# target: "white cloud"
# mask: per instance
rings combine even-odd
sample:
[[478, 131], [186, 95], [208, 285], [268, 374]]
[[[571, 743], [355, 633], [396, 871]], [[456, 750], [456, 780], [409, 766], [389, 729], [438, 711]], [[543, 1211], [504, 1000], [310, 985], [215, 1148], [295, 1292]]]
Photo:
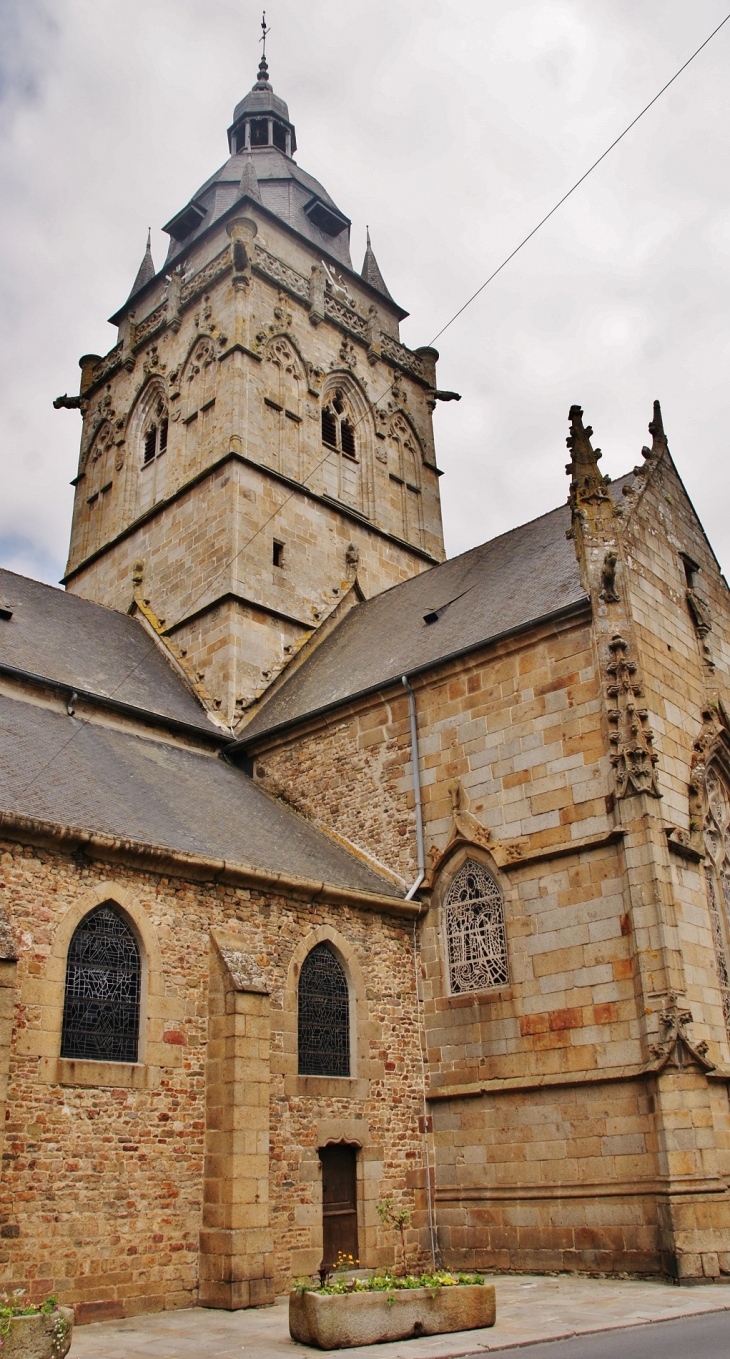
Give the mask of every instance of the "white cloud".
[[[353, 258], [359, 267], [367, 220], [388, 286], [412, 314], [402, 330], [408, 344], [425, 344], [723, 17], [723, 0], [611, 0], [601, 6], [563, 0], [268, 0], [270, 72], [297, 125], [300, 163], [321, 180], [353, 221]], [[662, 397], [672, 450], [721, 560], [730, 558], [725, 437], [730, 283], [725, 168], [730, 150], [730, 96], [726, 80], [730, 24], [606, 161], [440, 341], [440, 383], [463, 392], [463, 401], [437, 410], [436, 423], [448, 546], [459, 551], [563, 501], [567, 407], [579, 400], [596, 431], [607, 471], [616, 476], [636, 463], [655, 396]], [[259, 10], [233, 0], [6, 0], [0, 12], [0, 306], [4, 323], [0, 343], [0, 555], [5, 563], [52, 581], [63, 568], [80, 425], [76, 413], [52, 410], [53, 396], [77, 388], [79, 354], [108, 350], [115, 336], [105, 320], [127, 295], [151, 223], [155, 261], [160, 265], [167, 242], [159, 228], [224, 159], [231, 110], [256, 76]]]

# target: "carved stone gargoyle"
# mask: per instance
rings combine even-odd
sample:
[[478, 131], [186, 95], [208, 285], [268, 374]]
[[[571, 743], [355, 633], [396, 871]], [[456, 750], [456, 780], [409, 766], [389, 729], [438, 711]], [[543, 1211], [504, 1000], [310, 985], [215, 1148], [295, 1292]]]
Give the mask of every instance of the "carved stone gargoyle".
[[620, 602], [616, 587], [616, 570], [618, 562], [618, 556], [615, 550], [609, 549], [605, 554], [601, 574], [601, 585], [600, 598], [606, 602]]
[[650, 1052], [653, 1060], [649, 1067], [659, 1073], [667, 1068], [683, 1069], [695, 1062], [703, 1071], [715, 1070], [715, 1064], [707, 1059], [708, 1044], [704, 1040], [697, 1044], [692, 1044], [685, 1027], [693, 1022], [691, 1010], [680, 1008], [677, 994], [669, 993], [660, 1020], [663, 1035], [659, 1042], [650, 1046]]

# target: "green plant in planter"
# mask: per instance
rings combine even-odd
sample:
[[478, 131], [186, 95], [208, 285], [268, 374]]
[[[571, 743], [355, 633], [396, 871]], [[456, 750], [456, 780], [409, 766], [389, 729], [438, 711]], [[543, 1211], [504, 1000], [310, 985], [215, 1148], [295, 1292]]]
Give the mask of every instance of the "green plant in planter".
[[340, 1278], [324, 1284], [312, 1283], [311, 1278], [301, 1277], [294, 1281], [294, 1289], [301, 1294], [310, 1291], [329, 1296], [341, 1294], [365, 1292], [385, 1292], [387, 1302], [392, 1305], [395, 1291], [426, 1288], [431, 1289], [485, 1283], [484, 1277], [480, 1273], [452, 1272], [444, 1269], [416, 1274], [394, 1274], [386, 1270], [368, 1277], [351, 1280]]
[[60, 1311], [56, 1295], [52, 1294], [43, 1302], [39, 1304], [33, 1303], [24, 1290], [18, 1289], [10, 1293], [0, 1292], [0, 1347], [9, 1334], [13, 1320], [18, 1317], [57, 1314], [54, 1319], [53, 1330], [52, 1353], [55, 1359], [64, 1352], [64, 1345], [68, 1332], [68, 1321]]

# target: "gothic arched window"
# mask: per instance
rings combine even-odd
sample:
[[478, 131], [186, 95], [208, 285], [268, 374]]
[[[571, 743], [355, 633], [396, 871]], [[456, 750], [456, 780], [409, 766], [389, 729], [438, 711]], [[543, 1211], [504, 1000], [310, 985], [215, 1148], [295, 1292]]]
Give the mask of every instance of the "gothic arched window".
[[298, 481], [301, 476], [300, 458], [301, 392], [304, 376], [304, 369], [297, 353], [287, 337], [280, 334], [272, 339], [267, 346], [265, 374], [267, 393], [264, 397], [265, 409], [264, 438], [264, 456], [271, 465]]
[[502, 894], [492, 875], [479, 863], [468, 860], [457, 873], [447, 892], [444, 911], [450, 990], [452, 994], [495, 988], [509, 984], [509, 970]]
[[67, 959], [61, 1051], [61, 1058], [132, 1063], [138, 1061], [138, 1051], [141, 987], [141, 959], [138, 944], [130, 928], [112, 904], [105, 903], [92, 910], [78, 925], [71, 939]]
[[719, 982], [726, 1029], [730, 1039], [730, 968], [728, 964], [728, 942], [730, 938], [730, 796], [724, 780], [715, 766], [710, 764], [705, 779], [707, 806], [703, 830], [705, 853], [705, 869], [708, 899]]
[[420, 449], [413, 431], [402, 414], [397, 413], [389, 425], [388, 435], [391, 525], [394, 533], [412, 543], [421, 545], [421, 524]]
[[350, 1073], [350, 1026], [348, 985], [344, 969], [332, 950], [324, 943], [319, 943], [311, 950], [302, 965], [298, 988], [298, 1070], [301, 1075], [349, 1077]]
[[356, 421], [343, 392], [338, 389], [322, 409], [321, 423], [322, 441], [326, 450], [333, 450], [325, 459], [323, 466], [325, 492], [359, 507], [361, 499], [361, 481], [356, 432]]

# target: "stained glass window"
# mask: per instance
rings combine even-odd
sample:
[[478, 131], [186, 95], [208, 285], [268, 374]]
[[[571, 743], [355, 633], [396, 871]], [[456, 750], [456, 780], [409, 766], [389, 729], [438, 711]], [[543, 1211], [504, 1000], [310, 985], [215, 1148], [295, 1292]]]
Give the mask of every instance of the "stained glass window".
[[61, 1057], [100, 1061], [137, 1062], [138, 1053], [141, 979], [141, 964], [139, 948], [132, 932], [118, 912], [110, 904], [103, 904], [90, 912], [81, 922], [75, 931], [68, 951], [61, 1051]]
[[303, 1075], [350, 1076], [349, 996], [347, 982], [343, 968], [331, 949], [322, 943], [315, 946], [306, 957], [301, 969], [298, 993], [298, 1033], [299, 1073]]
[[448, 890], [445, 906], [445, 923], [450, 989], [455, 994], [504, 986], [510, 982], [502, 895], [492, 875], [479, 864], [469, 860], [462, 866]]
[[711, 765], [706, 774], [707, 809], [703, 830], [706, 855], [705, 868], [708, 900], [719, 983], [726, 1029], [730, 1039], [730, 968], [728, 964], [727, 940], [730, 935], [730, 800], [727, 789], [716, 768]]

